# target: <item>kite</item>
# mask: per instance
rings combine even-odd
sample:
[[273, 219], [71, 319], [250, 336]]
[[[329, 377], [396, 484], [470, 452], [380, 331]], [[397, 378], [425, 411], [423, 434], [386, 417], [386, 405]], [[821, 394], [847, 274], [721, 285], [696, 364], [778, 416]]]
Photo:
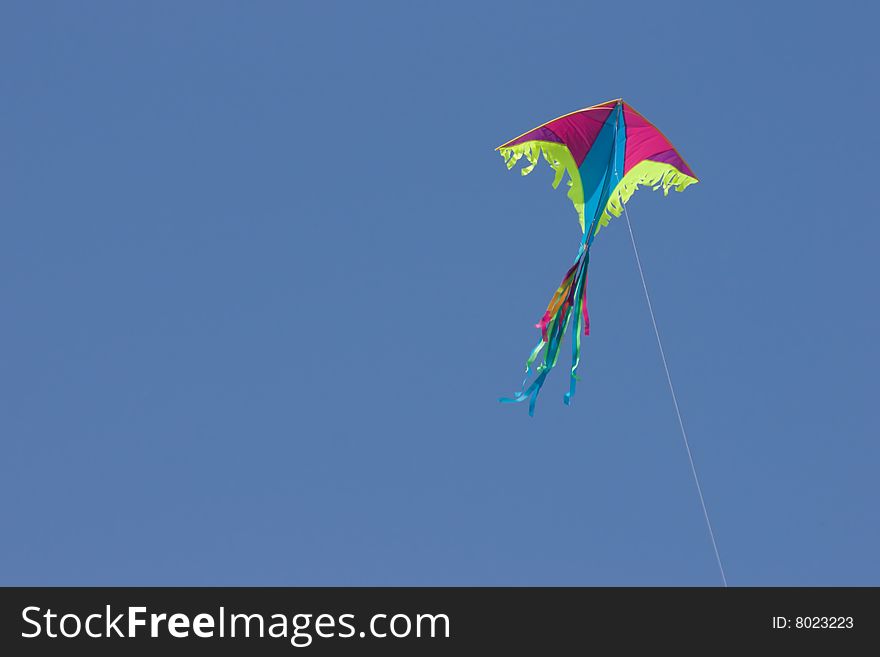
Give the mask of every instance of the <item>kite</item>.
[[[553, 187], [557, 188], [567, 173], [568, 196], [577, 212], [583, 237], [575, 260], [552, 297], [542, 318], [536, 326], [541, 332], [541, 339], [528, 358], [522, 389], [511, 398], [500, 398], [505, 403], [529, 402], [529, 416], [533, 415], [537, 397], [549, 373], [556, 364], [566, 329], [572, 324], [572, 359], [569, 390], [563, 400], [567, 406], [575, 393], [581, 346], [581, 334], [589, 336], [590, 328], [586, 292], [590, 248], [599, 230], [624, 211], [624, 205], [641, 184], [662, 190], [666, 195], [671, 188], [681, 191], [698, 180], [691, 169], [665, 136], [652, 124], [621, 98], [566, 114], [497, 147], [511, 170], [523, 156], [530, 163], [520, 170], [523, 176], [533, 171], [542, 155], [555, 172]], [[534, 363], [546, 347], [546, 352], [534, 371], [535, 379], [526, 388]]]

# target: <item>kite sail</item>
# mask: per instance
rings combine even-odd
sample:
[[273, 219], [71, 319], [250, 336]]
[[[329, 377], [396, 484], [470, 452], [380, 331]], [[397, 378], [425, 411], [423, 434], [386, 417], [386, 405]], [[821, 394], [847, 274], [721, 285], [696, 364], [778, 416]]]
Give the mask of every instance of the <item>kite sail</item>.
[[[586, 301], [587, 275], [590, 247], [599, 230], [621, 214], [624, 205], [641, 184], [663, 189], [665, 195], [671, 187], [680, 192], [698, 180], [691, 169], [665, 136], [652, 124], [622, 99], [617, 99], [567, 114], [542, 125], [498, 147], [510, 170], [523, 156], [530, 163], [520, 170], [523, 176], [532, 171], [542, 156], [555, 171], [554, 188], [568, 175], [568, 196], [575, 208], [584, 235], [574, 262], [551, 299], [546, 311], [536, 327], [541, 330], [541, 339], [527, 360], [525, 378], [520, 391], [510, 398], [501, 398], [506, 404], [529, 400], [529, 415], [533, 415], [537, 397], [550, 371], [556, 365], [565, 331], [572, 324], [572, 359], [569, 390], [563, 399], [568, 405], [575, 392], [581, 345], [581, 334], [589, 335], [590, 324]], [[535, 379], [527, 386], [535, 362], [543, 352], [543, 358], [534, 370]]]

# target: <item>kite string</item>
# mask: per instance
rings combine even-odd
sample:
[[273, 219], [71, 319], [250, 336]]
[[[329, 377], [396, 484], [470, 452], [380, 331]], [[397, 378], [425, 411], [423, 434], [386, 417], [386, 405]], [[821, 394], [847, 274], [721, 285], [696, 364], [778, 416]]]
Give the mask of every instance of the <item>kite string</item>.
[[631, 224], [624, 204], [623, 209], [637, 264], [655, 334], [673, 403], [680, 427], [690, 466], [697, 489], [703, 513], [724, 587], [728, 586], [712, 526], [705, 501], [684, 425], [666, 359], [647, 286]]

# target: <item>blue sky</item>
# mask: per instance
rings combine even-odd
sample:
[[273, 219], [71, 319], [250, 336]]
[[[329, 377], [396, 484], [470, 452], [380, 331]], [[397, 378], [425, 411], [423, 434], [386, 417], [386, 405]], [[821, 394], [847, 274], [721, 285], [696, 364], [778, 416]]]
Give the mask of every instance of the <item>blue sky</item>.
[[774, 3], [578, 3], [6, 2], [0, 12], [0, 515], [0, 583], [40, 585], [717, 585], [720, 581], [666, 384], [624, 222], [615, 220], [594, 242], [590, 267], [591, 336], [584, 343], [581, 383], [572, 408], [564, 407], [567, 350], [529, 419], [526, 408], [496, 403], [517, 388], [546, 301], [576, 253], [580, 233], [574, 211], [543, 165], [525, 179], [507, 171], [493, 147], [558, 114], [621, 96], [665, 131], [702, 180], [681, 195], [639, 191], [628, 206], [725, 570], [731, 585], [879, 585], [880, 579], [878, 364], [876, 133], [870, 124], [880, 100], [875, 78], [877, 10], [856, 3], [789, 11]]

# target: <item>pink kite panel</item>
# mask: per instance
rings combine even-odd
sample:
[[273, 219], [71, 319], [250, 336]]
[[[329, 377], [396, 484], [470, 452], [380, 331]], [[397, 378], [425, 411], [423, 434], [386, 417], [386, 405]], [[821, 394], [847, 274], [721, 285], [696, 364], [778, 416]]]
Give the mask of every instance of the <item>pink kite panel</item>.
[[660, 131], [634, 110], [625, 103], [624, 108], [624, 116], [626, 128], [626, 144], [624, 166], [624, 175], [636, 164], [645, 159], [670, 163], [683, 173], [696, 178], [692, 171], [677, 152], [669, 141]]

